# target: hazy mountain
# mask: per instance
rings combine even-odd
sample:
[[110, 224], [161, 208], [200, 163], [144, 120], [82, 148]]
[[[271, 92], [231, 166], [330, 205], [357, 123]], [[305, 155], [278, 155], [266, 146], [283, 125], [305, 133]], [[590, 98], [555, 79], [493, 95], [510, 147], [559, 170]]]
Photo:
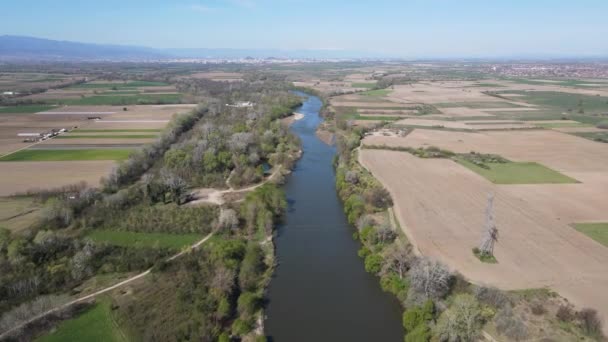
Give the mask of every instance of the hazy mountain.
[[20, 36], [6, 36], [0, 36], [0, 60], [67, 61], [114, 60], [120, 61], [131, 60], [153, 60], [177, 58], [225, 58], [229, 59], [238, 58], [323, 58], [327, 59], [336, 58], [376, 58], [381, 56], [352, 51], [336, 50], [290, 50], [268, 49], [224, 49], [202, 48], [159, 49], [135, 46], [119, 45], [106, 45], [54, 40]]
[[169, 57], [159, 50], [143, 47], [115, 45], [105, 45], [53, 40], [30, 37], [5, 35], [0, 37], [0, 59], [7, 60], [131, 60], [154, 59], [164, 58]]

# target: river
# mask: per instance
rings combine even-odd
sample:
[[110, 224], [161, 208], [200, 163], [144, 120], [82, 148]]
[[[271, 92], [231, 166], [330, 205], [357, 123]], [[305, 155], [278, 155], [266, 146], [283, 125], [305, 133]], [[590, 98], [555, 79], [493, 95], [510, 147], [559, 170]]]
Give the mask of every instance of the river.
[[279, 265], [276, 270], [268, 291], [268, 305], [266, 310], [265, 333], [273, 342], [316, 341], [402, 341], [404, 333], [401, 325], [401, 309], [397, 300], [391, 295], [382, 291], [377, 278], [365, 272], [363, 262], [357, 255], [360, 244], [352, 238], [353, 228], [347, 221], [335, 189], [335, 173], [331, 163], [337, 151], [335, 147], [326, 145], [317, 138], [315, 132], [322, 119], [318, 114], [323, 104], [318, 97], [297, 93], [308, 98], [296, 111], [305, 115], [302, 119], [295, 122], [290, 129], [301, 138], [303, 154], [284, 186], [289, 204], [284, 223], [278, 227], [278, 233], [275, 242]]

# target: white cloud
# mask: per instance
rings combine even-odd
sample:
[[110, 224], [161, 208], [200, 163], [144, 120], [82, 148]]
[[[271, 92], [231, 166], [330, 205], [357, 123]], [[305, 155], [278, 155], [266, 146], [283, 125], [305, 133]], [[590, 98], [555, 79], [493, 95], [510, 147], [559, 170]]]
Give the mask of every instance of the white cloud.
[[199, 4], [194, 4], [189, 6], [190, 9], [197, 12], [206, 13], [211, 12], [215, 10], [215, 8]]

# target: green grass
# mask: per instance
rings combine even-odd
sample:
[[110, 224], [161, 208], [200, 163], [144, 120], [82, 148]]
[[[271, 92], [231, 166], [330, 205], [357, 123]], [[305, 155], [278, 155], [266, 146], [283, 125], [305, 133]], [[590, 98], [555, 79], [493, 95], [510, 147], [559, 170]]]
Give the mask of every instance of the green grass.
[[376, 85], [376, 83], [353, 83], [352, 82], [351, 87], [358, 88], [366, 88], [371, 89], [375, 87]]
[[122, 82], [104, 83], [83, 83], [72, 86], [69, 88], [92, 89], [100, 89], [116, 87], [118, 89], [142, 87], [167, 86], [170, 85], [164, 82], [142, 81], [132, 81], [126, 83]]
[[564, 112], [569, 112], [575, 115], [579, 114], [581, 100], [584, 114], [595, 113], [602, 113], [608, 111], [608, 97], [557, 92], [545, 91], [522, 91], [510, 90], [506, 91], [498, 92], [499, 95], [503, 95], [508, 97], [509, 94], [516, 94], [523, 95], [513, 99], [519, 101], [524, 101], [528, 103]]
[[546, 128], [558, 128], [577, 127], [592, 127], [592, 125], [587, 124], [578, 122], [572, 123], [574, 122], [552, 122], [550, 123], [535, 123], [534, 125], [539, 127]]
[[486, 254], [481, 252], [478, 248], [473, 248], [473, 254], [482, 262], [487, 263], [494, 264], [498, 263], [497, 258], [496, 260], [495, 256]]
[[496, 163], [487, 163], [488, 169], [483, 168], [461, 158], [456, 159], [462, 165], [477, 173], [495, 184], [550, 184], [577, 183], [577, 181], [560, 173], [535, 162], [518, 162]]
[[390, 94], [391, 91], [387, 89], [378, 89], [376, 90], [371, 90], [360, 93], [359, 94], [359, 95], [375, 97], [383, 97], [389, 94]]
[[113, 139], [146, 139], [155, 138], [158, 136], [153, 134], [127, 135], [107, 135], [99, 134], [89, 135], [67, 134], [64, 135], [60, 135], [55, 138], [56, 139]]
[[65, 342], [72, 341], [76, 342], [85, 341], [126, 341], [116, 324], [113, 320], [110, 302], [107, 300], [102, 300], [82, 314], [75, 318], [67, 320], [59, 324], [55, 331], [36, 339], [37, 342]]
[[590, 140], [604, 143], [608, 143], [608, 131], [606, 132], [581, 132], [571, 133], [571, 134], [585, 138]]
[[0, 161], [4, 162], [13, 161], [70, 161], [93, 160], [123, 160], [128, 158], [132, 151], [129, 149], [70, 149], [58, 150], [23, 150], [0, 158]]
[[603, 245], [608, 247], [608, 222], [606, 223], [581, 223], [575, 224], [575, 229], [580, 232], [584, 234]]
[[97, 95], [88, 97], [84, 97], [76, 99], [58, 99], [52, 101], [59, 104], [74, 105], [125, 105], [148, 104], [171, 104], [180, 103], [182, 95], [180, 94], [140, 94], [136, 95]]
[[83, 133], [111, 133], [120, 132], [124, 133], [133, 132], [133, 133], [138, 132], [160, 132], [163, 130], [159, 129], [79, 129], [74, 132]]
[[441, 108], [445, 108], [464, 107], [474, 109], [499, 108], [517, 108], [521, 107], [521, 106], [508, 102], [493, 101], [491, 102], [458, 102], [436, 103], [432, 104], [436, 107]]
[[197, 234], [178, 234], [156, 233], [144, 233], [124, 231], [104, 230], [94, 230], [87, 236], [97, 242], [105, 242], [114, 245], [125, 247], [140, 247], [163, 248], [168, 248], [178, 250], [186, 246], [190, 246], [204, 237]]
[[34, 113], [43, 111], [47, 111], [54, 108], [54, 106], [48, 105], [22, 105], [20, 106], [16, 106], [0, 107], [0, 114], [7, 113]]

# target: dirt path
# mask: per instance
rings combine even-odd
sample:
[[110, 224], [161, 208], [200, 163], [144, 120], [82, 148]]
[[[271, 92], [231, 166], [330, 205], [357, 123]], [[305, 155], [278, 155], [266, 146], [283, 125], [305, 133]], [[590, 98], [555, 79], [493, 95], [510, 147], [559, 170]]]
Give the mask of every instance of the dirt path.
[[[96, 297], [139, 279], [142, 278], [151, 273], [152, 268], [116, 284], [97, 291], [93, 293], [74, 300], [42, 313], [24, 322], [19, 324], [0, 334], [0, 340], [7, 337], [12, 333], [41, 318], [69, 307], [73, 305]], [[188, 249], [180, 252], [166, 259], [167, 262], [171, 261], [200, 246], [207, 241], [214, 235], [211, 233], [194, 244]]]
[[248, 192], [254, 190], [259, 187], [265, 184], [275, 178], [280, 172], [282, 167], [278, 166], [269, 177], [268, 177], [263, 181], [257, 184], [247, 187], [238, 189], [234, 189], [229, 183], [232, 173], [231, 174], [226, 181], [226, 183], [229, 188], [224, 190], [204, 188], [196, 189], [191, 192], [197, 199], [189, 202], [185, 205], [194, 206], [203, 203], [209, 203], [218, 205], [222, 206], [225, 202], [223, 196], [227, 194], [239, 193], [244, 192]]

